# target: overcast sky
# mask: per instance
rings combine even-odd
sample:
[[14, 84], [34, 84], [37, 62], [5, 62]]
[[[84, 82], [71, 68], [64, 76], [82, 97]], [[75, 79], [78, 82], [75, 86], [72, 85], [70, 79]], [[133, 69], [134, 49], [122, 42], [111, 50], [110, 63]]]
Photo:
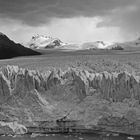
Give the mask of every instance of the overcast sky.
[[109, 41], [123, 41], [127, 40], [136, 39], [140, 34], [140, 0], [0, 0], [0, 32], [4, 33], [17, 42], [25, 42], [29, 41], [34, 34], [40, 34], [47, 35], [60, 38], [62, 41], [76, 43], [88, 41], [94, 41], [98, 40]]

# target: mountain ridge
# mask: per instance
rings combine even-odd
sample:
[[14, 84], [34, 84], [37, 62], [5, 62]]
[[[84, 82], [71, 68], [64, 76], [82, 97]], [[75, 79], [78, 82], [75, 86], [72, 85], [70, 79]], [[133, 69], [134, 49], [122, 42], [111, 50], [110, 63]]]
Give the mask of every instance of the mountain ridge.
[[29, 48], [27, 48], [22, 45], [18, 43], [16, 43], [8, 38], [5, 34], [1, 33], [0, 34], [0, 59], [5, 59], [21, 56], [26, 56], [35, 55], [39, 55], [42, 53], [36, 52], [36, 51]]
[[58, 49], [62, 50], [60, 49], [71, 50], [77, 50], [94, 49], [124, 49], [120, 47], [118, 47], [117, 43], [111, 42], [100, 41], [90, 42], [86, 42], [81, 44], [65, 43], [60, 40], [61, 39], [51, 37], [49, 36], [40, 35], [36, 35], [34, 36], [33, 36], [31, 40], [28, 42], [26, 46], [30, 48], [37, 49]]

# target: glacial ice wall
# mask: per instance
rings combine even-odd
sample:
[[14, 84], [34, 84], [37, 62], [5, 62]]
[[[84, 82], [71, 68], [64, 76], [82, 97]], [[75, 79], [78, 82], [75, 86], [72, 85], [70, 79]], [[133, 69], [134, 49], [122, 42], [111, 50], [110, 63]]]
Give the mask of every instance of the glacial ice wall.
[[73, 87], [73, 89], [72, 94], [81, 100], [83, 100], [87, 95], [92, 94], [96, 93], [100, 94], [102, 98], [116, 102], [118, 101], [122, 101], [127, 98], [134, 98], [138, 100], [140, 100], [140, 76], [129, 74], [131, 73], [124, 72], [118, 73], [112, 72], [114, 73], [103, 72], [101, 73], [89, 72], [85, 70], [75, 69], [77, 68], [71, 68], [66, 71], [56, 70], [52, 71], [48, 71], [45, 73], [40, 73], [37, 71], [29, 70], [20, 68], [17, 66], [9, 66], [1, 68], [0, 73], [0, 92], [1, 98], [0, 103], [1, 103], [5, 102], [8, 98], [9, 97], [13, 95], [19, 95], [21, 98], [25, 96], [29, 92], [33, 90], [36, 90], [41, 93], [47, 94], [46, 90], [47, 91], [51, 91], [53, 95], [62, 96], [63, 96], [63, 93], [58, 93], [60, 89], [61, 90], [68, 88]]
[[[48, 71], [41, 73], [37, 71], [20, 68], [17, 66], [8, 66], [0, 68], [0, 121], [9, 122], [16, 122], [23, 125], [27, 127], [34, 126], [38, 126], [40, 122], [50, 122], [59, 120], [63, 118], [67, 120], [73, 120], [77, 121], [86, 128], [93, 128], [93, 126], [97, 126], [102, 127], [108, 130], [112, 130], [127, 133], [132, 132], [130, 127], [132, 123], [138, 123], [134, 126], [136, 130], [132, 133], [140, 133], [140, 125], [138, 125], [140, 121], [139, 100], [140, 102], [140, 76], [126, 72], [114, 73], [116, 72], [104, 72], [100, 73], [96, 72], [90, 72], [82, 69], [74, 68], [70, 68], [65, 71], [58, 70]], [[118, 129], [118, 121], [120, 122], [119, 127], [123, 129]], [[48, 123], [45, 127], [49, 127]], [[56, 126], [55, 122], [53, 125]], [[52, 127], [52, 123], [50, 126]]]

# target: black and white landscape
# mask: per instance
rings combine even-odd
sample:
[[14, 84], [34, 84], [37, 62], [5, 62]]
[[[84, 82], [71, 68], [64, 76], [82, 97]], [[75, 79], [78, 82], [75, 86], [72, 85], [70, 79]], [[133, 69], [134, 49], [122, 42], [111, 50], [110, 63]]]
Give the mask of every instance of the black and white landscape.
[[46, 0], [11, 0], [0, 0], [0, 139], [4, 140], [9, 138], [16, 139], [37, 139], [35, 137], [40, 140], [44, 139], [53, 140], [60, 139], [64, 140], [69, 139], [76, 140], [80, 139], [87, 140], [105, 140], [103, 139], [112, 140], [140, 139], [140, 47], [140, 22], [139, 18], [140, 12], [140, 0]]

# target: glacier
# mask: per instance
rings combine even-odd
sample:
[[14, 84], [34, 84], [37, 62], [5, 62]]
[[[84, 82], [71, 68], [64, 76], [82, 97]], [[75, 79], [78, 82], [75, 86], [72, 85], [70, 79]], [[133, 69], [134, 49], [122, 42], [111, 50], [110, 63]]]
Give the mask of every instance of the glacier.
[[70, 68], [64, 71], [55, 69], [53, 70], [43, 72], [21, 68], [17, 66], [12, 66], [8, 65], [0, 68], [0, 134], [15, 134], [36, 133], [73, 132], [80, 132], [87, 133], [96, 131], [125, 133], [126, 134], [139, 135], [140, 133], [140, 76], [135, 73], [130, 73], [126, 71], [118, 72], [93, 72], [79, 68]]

